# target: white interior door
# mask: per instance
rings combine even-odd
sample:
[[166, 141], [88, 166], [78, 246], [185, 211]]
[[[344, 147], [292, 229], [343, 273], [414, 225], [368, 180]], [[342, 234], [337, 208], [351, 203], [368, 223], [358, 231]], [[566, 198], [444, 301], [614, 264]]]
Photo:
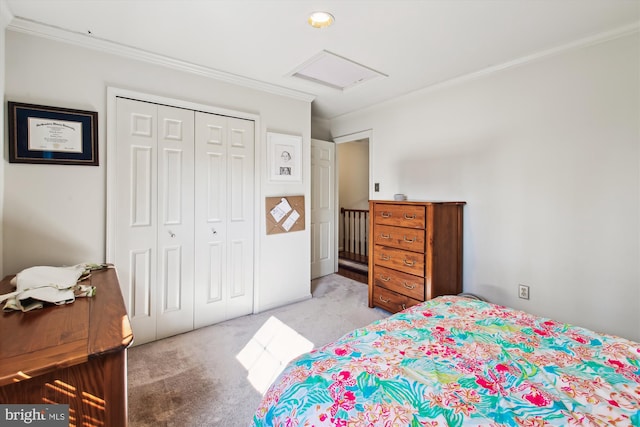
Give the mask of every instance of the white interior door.
[[117, 102], [117, 168], [116, 185], [117, 191], [115, 261], [121, 286], [137, 344], [187, 331], [193, 329], [193, 144], [194, 135], [193, 111], [119, 98]]
[[158, 193], [158, 235], [157, 244], [158, 268], [156, 288], [158, 293], [157, 306], [157, 339], [192, 330], [194, 326], [193, 320], [194, 276], [193, 270], [194, 260], [194, 111], [159, 105], [158, 110], [158, 165], [157, 169]]
[[312, 279], [336, 272], [335, 212], [335, 143], [312, 139], [311, 144], [311, 267]]
[[114, 264], [117, 268], [121, 289], [135, 335], [136, 344], [156, 339], [156, 308], [157, 293], [155, 285], [157, 281], [157, 240], [158, 236], [157, 217], [157, 136], [156, 130], [157, 106], [121, 98], [117, 98], [117, 139], [118, 145], [114, 161], [117, 166], [115, 181], [116, 191], [116, 210], [113, 217], [114, 227]]
[[254, 160], [254, 122], [250, 121], [211, 114], [196, 112], [195, 219], [195, 284], [195, 328], [253, 312], [253, 272], [254, 232], [253, 228]]

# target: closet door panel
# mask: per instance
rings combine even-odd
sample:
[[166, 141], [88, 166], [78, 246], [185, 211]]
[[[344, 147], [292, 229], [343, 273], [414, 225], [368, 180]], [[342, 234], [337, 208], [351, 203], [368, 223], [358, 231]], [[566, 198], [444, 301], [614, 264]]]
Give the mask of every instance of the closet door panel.
[[152, 204], [154, 199], [152, 194], [153, 182], [152, 173], [156, 170], [152, 166], [153, 156], [153, 152], [150, 146], [136, 146], [131, 147], [130, 161], [131, 167], [130, 179], [131, 190], [131, 208], [130, 225], [139, 227], [148, 226], [152, 226], [152, 216], [156, 214]]
[[118, 189], [115, 201], [115, 212], [113, 225], [117, 231], [114, 239], [115, 253], [114, 263], [118, 270], [118, 276], [125, 302], [136, 337], [136, 342], [147, 342], [156, 338], [156, 314], [155, 310], [157, 295], [155, 284], [157, 280], [157, 191], [156, 168], [157, 158], [156, 105], [125, 99], [117, 98], [117, 123], [116, 136], [118, 142], [114, 161], [117, 166], [115, 184]]
[[227, 313], [227, 319], [230, 319], [252, 313], [253, 309], [253, 265], [250, 253], [253, 249], [253, 243], [246, 240], [234, 240], [229, 243], [231, 255], [229, 265], [229, 296], [226, 307]]
[[246, 222], [246, 215], [250, 213], [245, 208], [247, 189], [247, 168], [253, 167], [253, 165], [248, 165], [246, 156], [241, 155], [230, 155], [229, 190], [229, 217], [231, 222]]
[[162, 263], [164, 270], [162, 275], [163, 281], [161, 288], [163, 305], [161, 308], [163, 314], [174, 311], [178, 311], [182, 309], [181, 298], [183, 291], [182, 287], [181, 248], [180, 246], [168, 247], [164, 248], [162, 256], [163, 258]]
[[246, 283], [244, 274], [244, 270], [249, 267], [244, 262], [246, 258], [243, 253], [246, 249], [246, 242], [236, 240], [230, 243], [232, 264], [230, 269], [231, 279], [230, 283], [231, 287], [230, 292], [230, 298], [234, 298], [241, 297], [246, 295]]
[[230, 142], [229, 147], [229, 171], [228, 176], [230, 192], [228, 199], [229, 219], [227, 227], [228, 231], [228, 250], [230, 254], [227, 267], [231, 275], [229, 282], [229, 299], [227, 303], [227, 312], [228, 318], [249, 314], [253, 312], [253, 295], [254, 271], [253, 267], [254, 235], [254, 152], [255, 137], [253, 121], [234, 118], [228, 118], [228, 133]]
[[193, 239], [193, 214], [194, 198], [193, 193], [194, 177], [193, 173], [194, 165], [194, 111], [164, 106], [158, 106], [158, 139], [159, 153], [157, 178], [158, 182], [158, 228], [159, 274], [158, 286], [160, 290], [158, 305], [157, 338], [161, 338], [193, 329], [193, 258], [194, 254]]
[[195, 242], [195, 277], [194, 324], [196, 328], [226, 320], [226, 302], [228, 298], [227, 279], [227, 209], [228, 189], [227, 172], [227, 118], [219, 115], [196, 112], [195, 117]]
[[[130, 281], [129, 294], [125, 296], [125, 300], [130, 302], [129, 316], [136, 319], [143, 318], [148, 318], [152, 316], [151, 299], [151, 280], [152, 276], [150, 267], [153, 264], [151, 260], [151, 250], [134, 251], [130, 251], [130, 261], [128, 270], [130, 273]], [[123, 270], [119, 269], [119, 272]]]
[[223, 258], [224, 250], [222, 242], [216, 241], [209, 244], [208, 258], [209, 274], [204, 283], [207, 285], [207, 290], [206, 303], [209, 304], [221, 301], [223, 297], [223, 280], [222, 282], [224, 260]]
[[230, 190], [228, 199], [230, 239], [241, 236], [253, 240], [253, 208], [254, 180], [254, 122], [240, 119], [228, 118], [230, 140], [234, 142], [229, 146], [229, 159], [228, 186]]
[[163, 175], [162, 180], [165, 185], [161, 189], [163, 193], [161, 198], [162, 202], [163, 217], [165, 226], [182, 224], [184, 212], [183, 211], [182, 196], [184, 198], [182, 181], [183, 173], [190, 173], [182, 170], [184, 163], [183, 154], [183, 150], [164, 149], [162, 155], [163, 164], [161, 168]]
[[[253, 312], [253, 249], [254, 141], [254, 122], [250, 121], [197, 112], [196, 117], [196, 180], [195, 184], [196, 224], [196, 275], [195, 326], [199, 327]], [[214, 258], [207, 248], [215, 244], [220, 251]]]
[[224, 209], [224, 198], [226, 191], [222, 184], [226, 182], [225, 177], [226, 168], [224, 162], [225, 159], [222, 153], [212, 152], [207, 152], [206, 179], [203, 183], [206, 187], [206, 196], [205, 194], [207, 216], [206, 221], [211, 224], [216, 223], [221, 223], [224, 216], [223, 207]]

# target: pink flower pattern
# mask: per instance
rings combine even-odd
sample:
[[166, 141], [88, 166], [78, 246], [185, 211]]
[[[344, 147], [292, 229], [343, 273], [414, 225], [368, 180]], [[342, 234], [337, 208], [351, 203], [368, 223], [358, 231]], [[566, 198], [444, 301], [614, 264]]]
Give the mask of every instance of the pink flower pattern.
[[538, 317], [501, 306], [454, 296], [445, 296], [429, 301], [350, 333], [291, 362], [267, 392], [255, 414], [251, 426], [322, 427], [481, 426], [640, 426], [640, 344], [621, 338]]

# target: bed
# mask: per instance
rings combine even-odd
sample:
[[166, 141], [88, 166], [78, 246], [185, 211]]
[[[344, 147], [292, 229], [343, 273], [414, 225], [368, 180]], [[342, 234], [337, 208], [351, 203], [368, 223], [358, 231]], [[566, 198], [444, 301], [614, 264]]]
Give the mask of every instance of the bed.
[[354, 331], [333, 342], [301, 356], [290, 363], [266, 393], [253, 418], [252, 426], [490, 426], [640, 426], [640, 344], [615, 336], [599, 334], [583, 328], [564, 324], [505, 307], [460, 296], [443, 296], [423, 303]]

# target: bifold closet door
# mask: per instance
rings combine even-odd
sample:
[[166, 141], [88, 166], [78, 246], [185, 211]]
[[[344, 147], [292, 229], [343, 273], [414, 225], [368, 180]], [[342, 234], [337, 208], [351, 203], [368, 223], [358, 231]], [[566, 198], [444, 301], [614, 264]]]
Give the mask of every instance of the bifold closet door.
[[195, 304], [194, 323], [196, 328], [243, 315], [253, 313], [254, 191], [254, 121], [246, 120], [205, 113], [195, 112], [195, 172]]
[[147, 342], [193, 329], [193, 278], [194, 198], [193, 194], [194, 144], [194, 111], [169, 107], [121, 98], [117, 98], [116, 213], [115, 263], [137, 344]]

